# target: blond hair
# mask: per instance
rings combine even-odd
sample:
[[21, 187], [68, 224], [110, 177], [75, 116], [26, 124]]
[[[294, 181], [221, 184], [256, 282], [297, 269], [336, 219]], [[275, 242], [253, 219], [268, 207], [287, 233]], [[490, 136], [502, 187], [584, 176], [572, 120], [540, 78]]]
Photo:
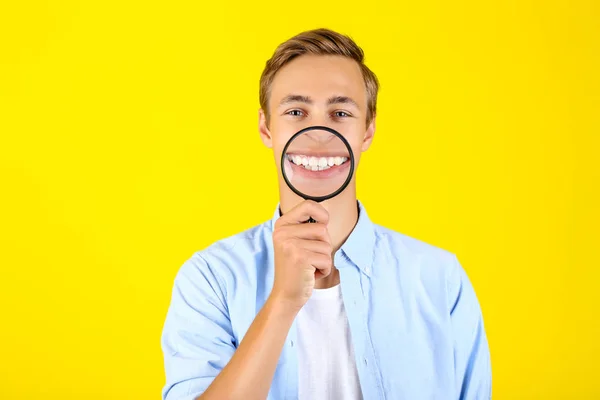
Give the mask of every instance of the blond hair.
[[328, 29], [320, 28], [300, 33], [279, 45], [272, 56], [267, 62], [260, 78], [259, 101], [268, 122], [269, 118], [268, 106], [272, 83], [277, 72], [285, 65], [298, 56], [306, 54], [315, 55], [336, 55], [349, 58], [357, 62], [361, 70], [367, 93], [367, 111], [366, 122], [368, 127], [376, 113], [377, 97], [379, 86], [378, 77], [364, 64], [364, 52], [350, 37]]

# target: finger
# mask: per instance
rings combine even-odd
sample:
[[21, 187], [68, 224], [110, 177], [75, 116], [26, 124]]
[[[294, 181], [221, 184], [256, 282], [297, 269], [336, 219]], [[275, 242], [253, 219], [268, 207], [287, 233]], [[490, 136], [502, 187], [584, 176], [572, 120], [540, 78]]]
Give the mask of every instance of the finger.
[[326, 274], [324, 273], [320, 270], [316, 269], [314, 272], [314, 278], [315, 280], [319, 280], [328, 276], [331, 272], [330, 270], [329, 273]]
[[276, 224], [283, 225], [304, 223], [311, 217], [318, 222], [326, 224], [329, 222], [329, 212], [320, 204], [310, 200], [305, 200], [280, 217], [276, 222]]
[[282, 237], [310, 240], [321, 241], [331, 246], [331, 239], [326, 225], [321, 223], [313, 223], [311, 224], [300, 224], [284, 226], [278, 229], [279, 233]]
[[332, 253], [332, 248], [330, 244], [324, 241], [318, 240], [295, 239], [291, 239], [294, 246], [300, 249], [303, 249], [311, 253], [319, 254], [329, 256], [331, 257]]
[[324, 276], [328, 276], [331, 272], [332, 267], [333, 265], [331, 255], [327, 255], [312, 253], [307, 255], [310, 265], [315, 268]]

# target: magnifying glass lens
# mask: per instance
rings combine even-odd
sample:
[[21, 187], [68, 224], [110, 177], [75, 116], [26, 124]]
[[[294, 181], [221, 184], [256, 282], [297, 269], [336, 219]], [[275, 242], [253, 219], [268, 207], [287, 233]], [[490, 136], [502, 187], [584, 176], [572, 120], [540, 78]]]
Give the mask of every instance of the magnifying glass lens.
[[296, 134], [288, 143], [282, 155], [282, 171], [289, 187], [295, 192], [304, 198], [319, 201], [335, 196], [347, 186], [354, 169], [350, 147], [340, 134], [327, 127], [312, 127]]

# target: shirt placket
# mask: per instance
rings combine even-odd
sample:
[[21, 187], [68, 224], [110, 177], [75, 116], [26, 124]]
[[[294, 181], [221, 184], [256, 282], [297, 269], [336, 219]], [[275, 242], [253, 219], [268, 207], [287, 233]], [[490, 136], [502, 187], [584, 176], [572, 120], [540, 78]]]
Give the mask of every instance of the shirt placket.
[[357, 368], [364, 399], [385, 399], [380, 377], [380, 373], [371, 340], [368, 328], [366, 293], [368, 293], [369, 278], [342, 253], [338, 252], [335, 258], [335, 265], [339, 269], [343, 299], [351, 334]]

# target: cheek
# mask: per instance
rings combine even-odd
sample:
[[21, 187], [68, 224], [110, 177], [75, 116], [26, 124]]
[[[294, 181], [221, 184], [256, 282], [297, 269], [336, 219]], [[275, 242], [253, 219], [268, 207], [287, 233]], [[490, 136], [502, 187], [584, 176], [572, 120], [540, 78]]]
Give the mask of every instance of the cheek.
[[[280, 155], [288, 142], [297, 131], [298, 130], [287, 128], [289, 127], [280, 126], [279, 128], [272, 131], [273, 148], [276, 153]], [[300, 143], [295, 141], [294, 143]]]
[[349, 139], [349, 142], [353, 152], [355, 160], [358, 160], [362, 151], [363, 142], [358, 138], [353, 139], [351, 142]]
[[289, 139], [292, 137], [295, 132], [287, 127], [278, 120], [277, 119], [272, 122], [271, 130], [270, 128], [273, 144], [273, 146], [276, 151], [281, 152]]
[[273, 140], [273, 150], [277, 158], [281, 157], [281, 155], [285, 146], [286, 146], [287, 142], [291, 136], [281, 135], [274, 135]]
[[284, 148], [289, 140], [293, 134], [287, 134], [279, 132], [274, 132], [276, 133], [272, 133], [272, 144], [273, 144], [272, 148], [275, 161], [277, 165], [277, 169], [280, 170], [281, 157], [283, 153]]
[[358, 165], [359, 162], [361, 157], [361, 153], [360, 148], [358, 149], [353, 149], [354, 158], [355, 164], [355, 166]]

